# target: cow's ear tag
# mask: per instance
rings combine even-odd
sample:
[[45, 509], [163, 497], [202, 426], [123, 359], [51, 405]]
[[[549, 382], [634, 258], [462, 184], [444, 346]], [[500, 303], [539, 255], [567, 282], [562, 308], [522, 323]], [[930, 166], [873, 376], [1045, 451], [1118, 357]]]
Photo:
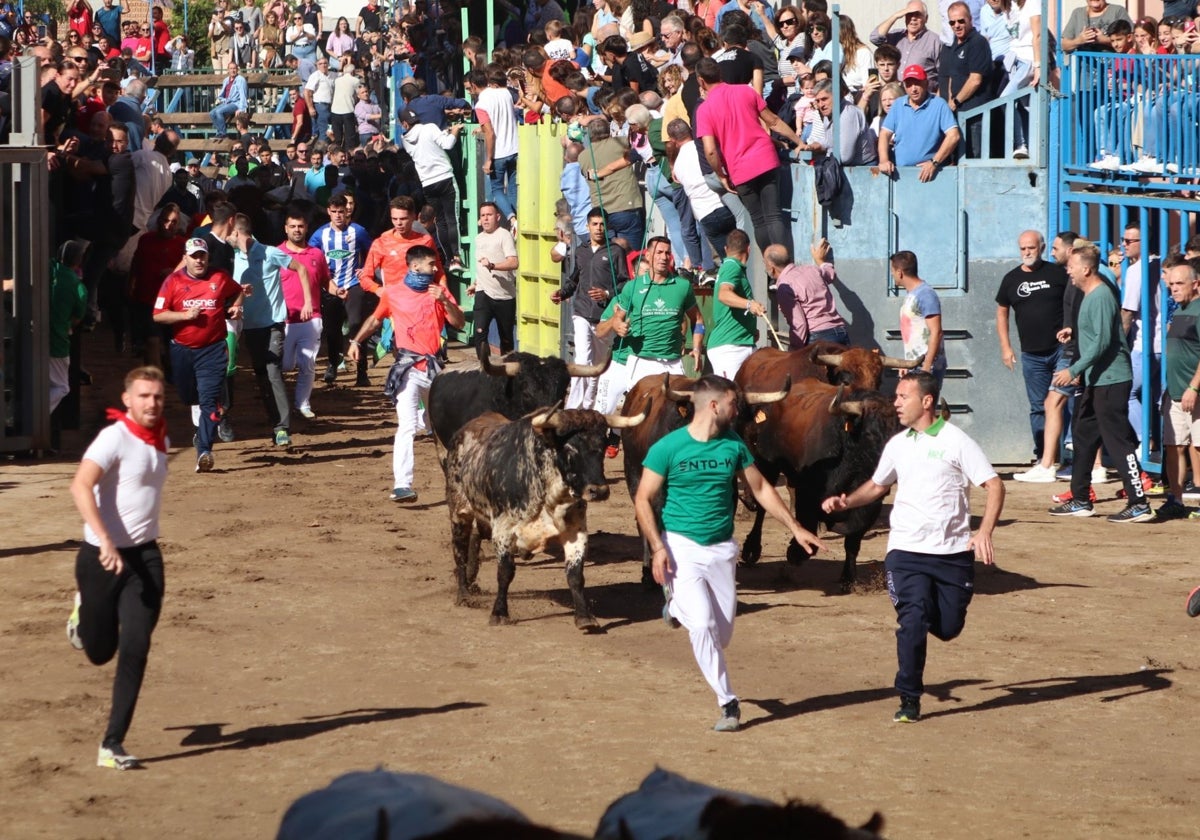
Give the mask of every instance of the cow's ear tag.
[[763, 423], [766, 419], [766, 413], [760, 408], [756, 413], [755, 418], [755, 422], [759, 424]]
[[676, 406], [677, 413], [682, 417], [686, 417], [687, 410], [684, 404], [677, 403]]

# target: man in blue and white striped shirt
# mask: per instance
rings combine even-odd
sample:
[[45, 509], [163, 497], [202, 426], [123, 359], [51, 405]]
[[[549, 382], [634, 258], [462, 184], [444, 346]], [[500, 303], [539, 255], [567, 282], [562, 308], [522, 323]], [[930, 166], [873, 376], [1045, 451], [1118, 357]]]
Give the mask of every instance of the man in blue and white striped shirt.
[[[330, 198], [327, 208], [330, 222], [316, 230], [309, 240], [309, 245], [323, 250], [330, 269], [329, 287], [321, 294], [328, 368], [324, 376], [325, 384], [332, 384], [336, 379], [338, 367], [343, 357], [343, 325], [348, 322], [349, 335], [355, 335], [365, 320], [378, 304], [377, 296], [362, 289], [357, 278], [373, 241], [363, 227], [351, 221], [349, 198], [343, 193]], [[356, 386], [368, 385], [366, 353], [358, 359]]]

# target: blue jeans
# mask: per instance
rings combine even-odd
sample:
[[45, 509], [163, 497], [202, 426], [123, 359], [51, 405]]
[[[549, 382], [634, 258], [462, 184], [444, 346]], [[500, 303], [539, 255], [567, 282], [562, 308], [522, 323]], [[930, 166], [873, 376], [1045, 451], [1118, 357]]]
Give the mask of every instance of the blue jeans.
[[628, 244], [627, 250], [631, 252], [642, 249], [645, 230], [645, 212], [640, 209], [635, 209], [608, 214], [606, 220], [608, 231], [611, 236], [623, 238]]
[[1040, 460], [1044, 447], [1045, 417], [1044, 403], [1051, 386], [1051, 382], [1061, 354], [1061, 348], [1056, 348], [1048, 353], [1021, 353], [1021, 366], [1030, 408], [1030, 426], [1034, 444], [1034, 457]]
[[715, 264], [711, 250], [706, 240], [700, 236], [696, 219], [685, 191], [681, 188], [676, 188], [672, 194], [671, 198], [680, 221], [681, 234], [685, 249], [694, 267], [711, 266]]
[[837, 327], [823, 330], [813, 331], [809, 337], [809, 342], [820, 341], [828, 341], [846, 345], [850, 345], [850, 340], [846, 326]]
[[516, 188], [516, 171], [517, 155], [494, 159], [492, 165], [492, 172], [487, 176], [490, 189], [490, 199], [495, 202], [505, 220], [516, 214], [517, 195]]
[[183, 402], [187, 405], [199, 404], [200, 417], [196, 435], [196, 455], [211, 451], [219, 420], [217, 412], [225, 380], [228, 363], [227, 343], [223, 339], [207, 347], [195, 349], [172, 342], [170, 346], [170, 355], [176, 387]]
[[[1144, 379], [1143, 375], [1144, 353], [1139, 350], [1130, 353], [1133, 377], [1128, 402], [1128, 419], [1137, 441], [1141, 442], [1144, 438], [1143, 415], [1142, 403], [1144, 392]], [[1159, 412], [1157, 410], [1161, 396], [1160, 375], [1160, 356], [1153, 356], [1151, 363], [1151, 385], [1150, 392], [1151, 428], [1157, 428], [1156, 416]]]
[[313, 131], [312, 138], [314, 142], [328, 142], [327, 131], [330, 125], [331, 107], [331, 103], [314, 102], [314, 106], [316, 115], [313, 121]]
[[226, 123], [227, 119], [232, 118], [237, 112], [237, 106], [232, 103], [225, 103], [216, 107], [210, 111], [209, 115], [212, 120], [216, 134], [221, 136], [225, 135], [227, 130]]
[[656, 165], [647, 168], [645, 178], [646, 189], [654, 201], [654, 205], [662, 217], [675, 261], [681, 267], [686, 256], [690, 257], [683, 239], [681, 221], [673, 197], [676, 190], [661, 172], [660, 168]]
[[727, 236], [736, 228], [736, 220], [732, 212], [726, 207], [722, 206], [700, 220], [700, 226], [706, 238], [711, 244], [714, 251], [714, 262], [718, 267], [724, 258], [724, 253]]

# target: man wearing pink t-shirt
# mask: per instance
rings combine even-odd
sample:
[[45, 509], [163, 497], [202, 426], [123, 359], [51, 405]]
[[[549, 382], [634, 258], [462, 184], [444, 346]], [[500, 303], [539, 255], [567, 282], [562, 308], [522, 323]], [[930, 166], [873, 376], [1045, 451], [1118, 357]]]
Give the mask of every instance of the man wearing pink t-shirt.
[[330, 274], [325, 254], [321, 249], [308, 246], [308, 226], [304, 213], [297, 209], [289, 211], [285, 221], [285, 242], [278, 247], [306, 269], [313, 309], [311, 318], [303, 320], [300, 315], [305, 302], [301, 278], [298, 273], [286, 268], [279, 270], [287, 313], [283, 354], [282, 371], [297, 370], [294, 404], [298, 412], [307, 419], [315, 417], [310, 404], [323, 325], [320, 309], [321, 292], [329, 286]]
[[736, 192], [751, 216], [756, 242], [762, 251], [771, 244], [788, 242], [787, 234], [781, 213], [777, 180], [780, 163], [775, 143], [759, 122], [760, 117], [769, 129], [783, 136], [797, 148], [802, 142], [790, 127], [767, 107], [761, 95], [751, 86], [722, 83], [718, 62], [704, 57], [697, 65], [696, 70], [705, 99], [696, 112], [696, 138], [702, 141], [707, 160], [727, 190]]

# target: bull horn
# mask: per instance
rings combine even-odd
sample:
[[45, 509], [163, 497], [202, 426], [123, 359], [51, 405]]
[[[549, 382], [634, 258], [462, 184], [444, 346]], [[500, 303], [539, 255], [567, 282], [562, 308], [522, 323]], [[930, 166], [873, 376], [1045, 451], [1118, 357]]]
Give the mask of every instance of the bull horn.
[[788, 394], [792, 385], [792, 379], [790, 371], [786, 377], [782, 390], [771, 392], [744, 392], [743, 395], [747, 405], [757, 405], [775, 403], [783, 400]]
[[590, 365], [567, 363], [567, 370], [570, 376], [575, 377], [597, 377], [605, 373], [610, 365], [611, 361], [611, 353], [609, 358], [600, 363], [590, 364]]
[[546, 412], [534, 415], [531, 420], [531, 425], [536, 429], [559, 429], [561, 417], [555, 416], [564, 403], [560, 400]]
[[846, 386], [843, 384], [838, 386], [837, 391], [829, 406], [829, 414], [834, 415], [841, 414], [855, 416], [861, 416], [863, 412], [863, 405], [862, 401], [843, 402], [843, 395]]
[[945, 398], [941, 396], [939, 406], [939, 411], [942, 421], [949, 421], [951, 417], [951, 410], [949, 405]]
[[814, 354], [813, 360], [820, 364], [835, 367], [840, 367], [843, 358], [843, 354]]
[[882, 356], [881, 360], [883, 367], [888, 368], [908, 370], [914, 369], [923, 363], [924, 359], [924, 354], [920, 358], [913, 360], [901, 359], [888, 356]]
[[486, 348], [480, 352], [479, 357], [481, 367], [487, 374], [495, 376], [506, 376], [511, 378], [517, 376], [520, 370], [521, 364], [519, 361], [494, 361]]
[[636, 427], [644, 421], [648, 415], [652, 404], [652, 399], [650, 395], [647, 395], [641, 413], [631, 416], [616, 414], [608, 414], [604, 415], [607, 425], [612, 429], [619, 429]]

